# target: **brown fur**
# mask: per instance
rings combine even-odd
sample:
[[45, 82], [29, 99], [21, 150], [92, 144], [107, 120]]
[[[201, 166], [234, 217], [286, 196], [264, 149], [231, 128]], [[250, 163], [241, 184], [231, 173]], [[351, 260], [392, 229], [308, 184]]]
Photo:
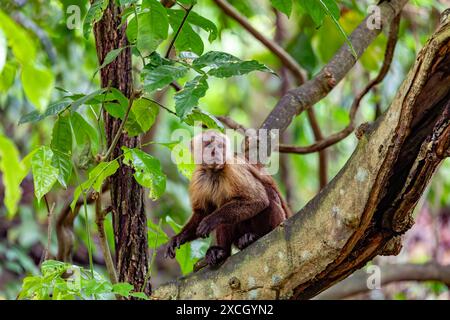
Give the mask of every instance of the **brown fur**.
[[199, 237], [205, 237], [214, 230], [216, 231], [216, 245], [209, 248], [205, 258], [208, 265], [216, 265], [224, 261], [231, 253], [231, 248], [233, 244], [241, 250], [272, 230], [292, 214], [282, 197], [272, 177], [263, 173], [264, 169], [250, 164], [240, 158], [234, 157], [220, 167], [209, 166], [198, 164], [194, 173], [189, 188], [193, 214], [190, 220], [178, 235], [174, 236], [167, 247], [166, 255], [173, 258], [175, 254], [175, 248], [186, 242], [191, 241]]

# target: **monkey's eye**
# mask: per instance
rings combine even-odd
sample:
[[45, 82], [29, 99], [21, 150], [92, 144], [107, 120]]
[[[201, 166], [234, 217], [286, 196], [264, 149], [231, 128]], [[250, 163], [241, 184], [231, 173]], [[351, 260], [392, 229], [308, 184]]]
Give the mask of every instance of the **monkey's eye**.
[[210, 145], [212, 141], [206, 141], [204, 145], [206, 147]]

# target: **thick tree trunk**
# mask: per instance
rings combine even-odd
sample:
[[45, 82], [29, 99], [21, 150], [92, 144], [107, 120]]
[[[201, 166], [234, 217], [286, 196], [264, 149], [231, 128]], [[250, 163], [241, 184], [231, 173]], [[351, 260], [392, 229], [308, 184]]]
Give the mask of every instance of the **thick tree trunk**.
[[[122, 165], [115, 175], [110, 178], [110, 192], [113, 209], [113, 218], [116, 254], [116, 266], [119, 282], [125, 281], [134, 285], [136, 290], [141, 290], [147, 270], [148, 259], [146, 226], [147, 222], [144, 207], [144, 189], [134, 180], [132, 168]], [[119, 26], [121, 22], [120, 8], [111, 0], [109, 6], [105, 11], [102, 20], [97, 23], [94, 28], [98, 58], [100, 65], [109, 51], [115, 49], [129, 45], [125, 33], [126, 25]], [[101, 81], [102, 87], [115, 87], [122, 91], [127, 97], [131, 96], [133, 88], [131, 54], [130, 48], [125, 48], [116, 60], [101, 70]], [[113, 118], [105, 112], [104, 117], [107, 142], [110, 145], [120, 126], [121, 120]], [[129, 138], [124, 132], [111, 155], [113, 159], [122, 153], [121, 147], [126, 146], [130, 148], [140, 146], [140, 137]], [[150, 293], [149, 284], [145, 292]]]

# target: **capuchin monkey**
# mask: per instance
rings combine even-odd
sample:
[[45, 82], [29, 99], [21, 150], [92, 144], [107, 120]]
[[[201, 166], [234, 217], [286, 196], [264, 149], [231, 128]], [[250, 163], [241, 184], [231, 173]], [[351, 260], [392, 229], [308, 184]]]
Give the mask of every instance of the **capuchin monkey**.
[[292, 214], [271, 176], [263, 174], [263, 168], [249, 163], [244, 159], [232, 153], [229, 138], [223, 134], [213, 130], [209, 130], [195, 136], [191, 142], [191, 149], [196, 165], [189, 187], [189, 191], [193, 214], [191, 218], [178, 234], [171, 238], [166, 248], [166, 257], [174, 258], [176, 248], [187, 242], [206, 237], [215, 230], [216, 243], [207, 250], [204, 261], [207, 265], [216, 266], [224, 262], [231, 254], [232, 244], [242, 250], [258, 239], [271, 231]]

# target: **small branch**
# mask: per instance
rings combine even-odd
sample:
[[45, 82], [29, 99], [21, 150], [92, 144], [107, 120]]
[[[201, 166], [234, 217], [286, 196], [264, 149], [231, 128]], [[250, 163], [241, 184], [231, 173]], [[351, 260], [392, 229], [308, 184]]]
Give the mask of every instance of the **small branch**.
[[[324, 188], [328, 182], [328, 158], [327, 151], [324, 149], [319, 150], [318, 161], [319, 165], [318, 169], [319, 177], [319, 190]], [[320, 141], [324, 139], [313, 108], [309, 108], [307, 112], [308, 119], [310, 124], [316, 141]]]
[[103, 255], [109, 276], [111, 283], [114, 284], [118, 282], [118, 280], [114, 264], [109, 247], [104, 228], [104, 221], [107, 214], [113, 210], [113, 208], [109, 207], [103, 211], [101, 203], [101, 196], [98, 192], [94, 194], [95, 200], [95, 210], [96, 216], [95, 220], [97, 225], [100, 243], [100, 245]]
[[277, 56], [286, 67], [294, 74], [296, 78], [302, 80], [299, 82], [304, 83], [304, 78], [303, 73], [300, 67], [290, 54], [286, 52], [283, 48], [273, 41], [262, 34], [252, 26], [246, 18], [242, 15], [231, 5], [227, 1], [223, 0], [214, 0], [218, 7], [220, 7], [224, 13], [236, 21], [245, 29], [264, 45]]
[[[261, 126], [264, 129], [279, 129], [281, 133], [288, 127], [294, 118], [326, 96], [349, 72], [356, 62], [354, 57], [348, 45], [344, 44], [329, 62], [315, 77], [297, 88], [291, 90], [285, 95], [280, 100]], [[367, 16], [361, 23], [352, 33], [349, 38], [359, 58], [380, 33], [382, 29], [369, 28], [371, 16]], [[382, 21], [382, 27], [388, 25], [400, 12], [408, 0], [392, 0], [388, 2], [386, 1], [379, 3], [380, 15]]]
[[174, 36], [169, 45], [168, 49], [166, 53], [165, 58], [169, 58], [171, 52], [176, 40], [180, 33], [193, 7], [193, 5], [192, 5], [186, 9], [186, 12], [181, 23]]
[[11, 17], [18, 23], [27, 29], [34, 33], [41, 43], [49, 59], [51, 64], [54, 65], [57, 59], [56, 50], [46, 32], [38, 26], [35, 22], [31, 20], [21, 12], [14, 12]]
[[215, 117], [229, 128], [238, 131], [243, 134], [247, 129], [242, 125], [238, 123], [229, 117], [227, 116], [217, 116]]
[[[442, 265], [436, 262], [432, 262], [425, 264], [392, 264], [380, 266], [380, 284], [383, 286], [396, 282], [409, 281], [438, 281], [450, 286], [450, 265]], [[315, 299], [321, 300], [328, 299], [342, 299], [362, 293], [370, 291], [367, 285], [368, 279], [372, 274], [363, 269], [357, 271], [350, 277], [346, 279], [320, 294]]]
[[371, 81], [358, 95], [355, 99], [351, 107], [349, 116], [350, 118], [350, 123], [341, 131], [331, 135], [325, 139], [323, 139], [309, 146], [303, 147], [280, 145], [280, 152], [294, 153], [299, 154], [306, 154], [320, 151], [328, 147], [337, 143], [345, 138], [353, 132], [355, 125], [355, 117], [361, 102], [364, 97], [370, 90], [383, 81], [389, 70], [392, 62], [395, 49], [398, 38], [399, 25], [400, 21], [400, 13], [392, 21], [389, 33], [389, 37], [385, 53], [383, 64], [376, 78]]

